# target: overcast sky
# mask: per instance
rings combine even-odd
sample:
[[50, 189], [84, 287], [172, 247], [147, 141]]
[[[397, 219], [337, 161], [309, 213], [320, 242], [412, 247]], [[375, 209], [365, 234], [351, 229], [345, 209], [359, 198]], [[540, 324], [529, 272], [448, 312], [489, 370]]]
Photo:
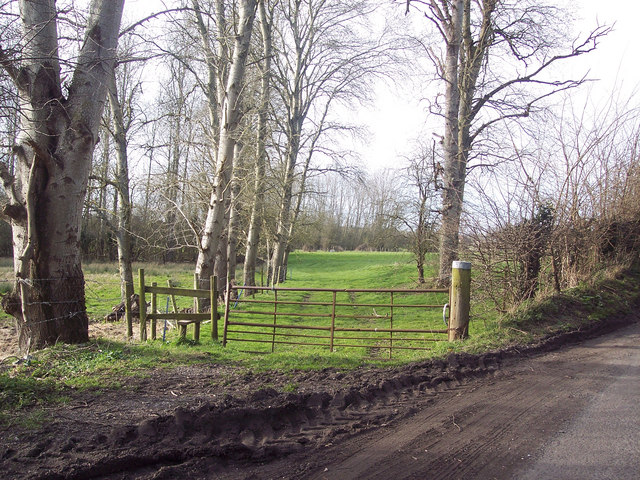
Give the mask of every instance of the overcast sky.
[[[640, 0], [558, 0], [559, 4], [565, 3], [576, 9], [576, 23], [573, 27], [573, 36], [583, 36], [599, 25], [613, 25], [615, 30], [602, 40], [596, 51], [582, 57], [563, 64], [566, 69], [566, 78], [579, 78], [588, 72], [589, 78], [598, 80], [576, 94], [577, 101], [583, 101], [586, 97], [593, 104], [603, 103], [616, 89], [625, 98], [640, 85], [640, 62], [638, 58], [637, 24], [640, 19]], [[366, 124], [370, 130], [366, 143], [348, 142], [348, 146], [359, 153], [363, 164], [370, 168], [398, 167], [401, 156], [410, 152], [413, 140], [417, 137], [433, 138], [433, 133], [441, 134], [441, 126], [437, 123], [425, 128], [426, 112], [426, 103], [418, 100], [429, 95], [418, 86], [408, 86], [378, 85], [372, 106], [353, 112], [352, 121]], [[128, 15], [135, 17], [160, 8], [161, 0], [127, 0]], [[402, 7], [398, 5], [398, 11], [402, 13]], [[416, 23], [423, 20], [417, 17]]]
[[[577, 79], [588, 72], [589, 78], [598, 80], [582, 90], [576, 100], [583, 101], [588, 94], [588, 101], [595, 104], [602, 103], [615, 91], [627, 96], [638, 87], [640, 80], [640, 64], [638, 53], [638, 22], [640, 18], [640, 1], [632, 0], [577, 0], [569, 3], [580, 9], [576, 13], [576, 23], [573, 28], [575, 34], [586, 34], [598, 25], [613, 25], [615, 30], [602, 40], [596, 51], [565, 65], [567, 75]], [[411, 92], [395, 92], [393, 88], [382, 88], [374, 106], [365, 110], [361, 118], [367, 121], [371, 133], [368, 144], [354, 146], [360, 153], [364, 164], [373, 168], [396, 167], [398, 163], [398, 158], [410, 151], [412, 140], [419, 135], [417, 127], [423, 125], [426, 116], [425, 105], [418, 102], [418, 95]], [[421, 135], [431, 138], [433, 129], [426, 128]]]

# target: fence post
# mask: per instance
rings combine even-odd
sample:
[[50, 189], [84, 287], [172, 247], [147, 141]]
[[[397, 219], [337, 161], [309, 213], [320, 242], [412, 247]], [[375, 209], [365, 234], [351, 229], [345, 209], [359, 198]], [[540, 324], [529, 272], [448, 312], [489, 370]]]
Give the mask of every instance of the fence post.
[[230, 301], [229, 292], [230, 289], [228, 284], [225, 293], [225, 308], [224, 319], [223, 342], [223, 347], [226, 347], [228, 330], [229, 316], [229, 305]]
[[272, 342], [271, 349], [272, 354], [275, 350], [276, 329], [277, 327], [277, 316], [278, 294], [278, 290], [274, 288], [274, 302], [273, 323]]
[[335, 329], [336, 306], [337, 291], [335, 290], [333, 291], [332, 304], [331, 322], [330, 329], [330, 352], [333, 353], [334, 351]]
[[211, 320], [212, 324], [211, 331], [211, 337], [213, 341], [218, 341], [218, 314], [217, 295], [218, 297], [217, 288], [217, 276], [210, 276], [210, 297]]
[[[177, 302], [176, 304], [175, 295], [171, 293], [170, 297], [173, 310], [173, 313], [178, 313]], [[173, 284], [171, 279], [167, 279], [167, 285], [169, 288], [173, 288]], [[166, 320], [165, 323], [166, 325]]]
[[139, 308], [140, 330], [140, 341], [146, 341], [147, 337], [146, 324], [146, 307], [145, 286], [144, 269], [139, 269], [139, 287], [140, 291], [139, 296]]
[[393, 292], [390, 292], [390, 332], [389, 355], [389, 359], [393, 358], [392, 357], [393, 343], [393, 313], [394, 297]]
[[[156, 341], [157, 327], [157, 321], [155, 315], [157, 312], [157, 294], [153, 291], [151, 299], [151, 314], [153, 315], [151, 319], [151, 339]], [[156, 287], [158, 282], [152, 282], [151, 286]]]
[[[199, 341], [200, 331], [200, 321], [196, 321], [194, 324], [194, 339], [197, 343]], [[194, 304], [193, 313], [200, 313], [200, 300], [198, 297], [194, 297]], [[199, 289], [199, 284], [198, 275], [194, 272], [194, 289]]]
[[450, 303], [450, 313], [448, 337], [449, 341], [463, 339], [468, 337], [468, 331], [470, 304], [471, 262], [455, 261], [452, 264]]
[[132, 322], [131, 301], [131, 297], [133, 293], [133, 284], [129, 283], [125, 283], [125, 314], [127, 326], [127, 339], [131, 340], [133, 336], [133, 326]]

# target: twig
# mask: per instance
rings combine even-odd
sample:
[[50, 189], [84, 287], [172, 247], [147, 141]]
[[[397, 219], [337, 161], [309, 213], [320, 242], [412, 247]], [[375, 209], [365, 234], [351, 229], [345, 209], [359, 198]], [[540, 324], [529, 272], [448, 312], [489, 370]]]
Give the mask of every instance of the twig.
[[457, 427], [460, 432], [461, 432], [461, 428], [455, 421], [455, 417], [456, 416], [452, 415], [452, 421], [453, 425]]
[[527, 335], [527, 332], [518, 329], [513, 327], [509, 327], [507, 328], [515, 331], [516, 331], [525, 335]]

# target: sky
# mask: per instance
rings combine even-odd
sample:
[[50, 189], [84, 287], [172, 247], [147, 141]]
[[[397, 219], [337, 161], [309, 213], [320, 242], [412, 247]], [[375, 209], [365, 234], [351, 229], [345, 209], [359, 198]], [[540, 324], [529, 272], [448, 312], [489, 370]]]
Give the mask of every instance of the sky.
[[[587, 101], [596, 105], [603, 103], [615, 91], [624, 97], [640, 86], [640, 63], [637, 51], [638, 20], [640, 16], [640, 0], [577, 0], [568, 3], [577, 8], [574, 34], [586, 34], [598, 25], [612, 25], [614, 29], [599, 45], [595, 51], [564, 65], [568, 76], [579, 78], [585, 74], [596, 81], [583, 88], [577, 95], [578, 101]], [[364, 165], [371, 169], [380, 169], [397, 166], [403, 156], [409, 154], [416, 137], [433, 138], [433, 134], [442, 134], [431, 126], [425, 126], [426, 112], [424, 102], [420, 102], [416, 93], [399, 90], [393, 86], [378, 85], [374, 104], [358, 113], [358, 117], [366, 122], [370, 132], [365, 143], [354, 144], [353, 148], [359, 152]]]
[[[574, 8], [576, 19], [571, 36], [583, 36], [599, 25], [610, 25], [615, 29], [603, 39], [596, 50], [580, 58], [565, 62], [563, 66], [567, 78], [580, 78], [586, 74], [595, 81], [574, 94], [578, 102], [586, 101], [596, 105], [604, 103], [614, 90], [624, 98], [640, 86], [640, 64], [637, 53], [637, 23], [640, 18], [640, 0], [558, 0], [558, 4], [566, 3]], [[373, 100], [369, 106], [353, 110], [349, 121], [366, 126], [369, 132], [364, 141], [344, 139], [344, 147], [356, 151], [363, 166], [370, 170], [398, 167], [406, 156], [415, 148], [416, 139], [431, 139], [443, 132], [440, 119], [432, 118], [427, 126], [427, 104], [422, 98], [431, 94], [422, 90], [423, 86], [417, 81], [415, 85], [380, 83], [375, 86]], [[161, 4], [161, 0], [127, 0], [127, 9], [137, 17], [146, 11], [156, 11]], [[416, 24], [426, 19], [417, 18]]]

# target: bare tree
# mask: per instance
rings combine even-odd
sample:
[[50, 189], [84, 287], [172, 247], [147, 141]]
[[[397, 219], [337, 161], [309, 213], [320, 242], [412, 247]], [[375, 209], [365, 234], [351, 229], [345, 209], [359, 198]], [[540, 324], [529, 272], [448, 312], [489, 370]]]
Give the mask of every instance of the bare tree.
[[401, 216], [403, 223], [410, 233], [411, 239], [411, 247], [416, 263], [418, 275], [418, 283], [425, 283], [424, 271], [426, 254], [434, 250], [437, 221], [436, 215], [439, 208], [438, 195], [441, 171], [436, 159], [435, 140], [433, 146], [427, 146], [423, 144], [418, 145], [418, 149], [414, 155], [410, 157], [408, 166], [404, 170], [404, 181], [406, 185], [406, 198], [403, 202], [404, 206]]
[[[14, 149], [18, 160], [14, 176], [6, 168], [1, 171], [5, 187], [10, 193], [9, 203], [2, 209], [12, 224], [16, 281], [14, 293], [3, 298], [3, 308], [17, 319], [20, 349], [38, 348], [60, 341], [73, 343], [88, 341], [88, 329], [80, 251], [81, 217], [92, 157], [109, 82], [114, 67], [118, 36], [124, 0], [94, 0], [90, 3], [83, 41], [76, 60], [62, 62], [59, 56], [62, 48], [58, 27], [59, 16], [54, 0], [20, 1], [20, 17], [23, 33], [21, 43], [0, 46], [0, 63], [15, 84], [20, 98], [20, 132]], [[68, 83], [63, 80], [62, 65], [73, 65], [72, 77]]]
[[272, 46], [272, 33], [274, 8], [266, 9], [267, 0], [258, 3], [258, 12], [262, 45], [262, 58], [259, 63], [260, 73], [260, 97], [258, 109], [258, 122], [256, 136], [256, 150], [254, 172], [254, 182], [250, 216], [247, 230], [246, 249], [243, 276], [243, 285], [255, 285], [256, 266], [261, 230], [264, 214], [264, 196], [267, 153], [268, 118], [270, 109]]
[[[406, 0], [407, 10], [413, 5], [424, 9], [425, 15], [443, 38], [446, 48], [445, 62], [440, 61], [437, 53], [429, 47], [427, 54], [434, 62], [446, 89], [444, 113], [445, 127], [444, 152], [444, 175], [440, 245], [440, 281], [445, 282], [449, 279], [451, 263], [457, 256], [466, 177], [473, 148], [493, 125], [515, 119], [528, 117], [542, 100], [556, 93], [582, 85], [584, 79], [572, 80], [554, 79], [547, 75], [553, 64], [591, 52], [609, 29], [600, 27], [563, 49], [557, 46], [563, 42], [564, 21], [566, 17], [558, 7], [543, 2], [531, 0], [514, 3], [501, 0]], [[452, 63], [457, 57], [457, 69]]]
[[586, 104], [577, 108], [569, 97], [558, 115], [546, 114], [543, 121], [528, 130], [529, 137], [505, 134], [502, 139], [511, 144], [513, 161], [496, 166], [482, 175], [471, 177], [469, 209], [466, 226], [467, 238], [473, 242], [473, 248], [468, 253], [477, 265], [478, 291], [487, 296], [500, 312], [506, 312], [523, 301], [542, 293], [561, 290], [587, 280], [606, 267], [633, 264], [640, 246], [640, 218], [637, 200], [638, 188], [638, 110], [632, 102], [618, 100], [613, 93], [606, 103], [594, 109]]
[[114, 74], [108, 93], [109, 104], [113, 117], [113, 128], [112, 133], [116, 147], [116, 166], [115, 187], [118, 194], [117, 225], [115, 232], [118, 249], [118, 260], [121, 282], [121, 299], [126, 298], [126, 284], [133, 286], [131, 225], [132, 209], [129, 184], [128, 145], [127, 134], [132, 125], [133, 117], [126, 114], [132, 112], [132, 102], [136, 86], [129, 92], [129, 96], [125, 97], [126, 107], [119, 98], [116, 79]]
[[348, 105], [365, 99], [367, 94], [365, 86], [375, 75], [380, 74], [381, 66], [389, 64], [389, 46], [378, 39], [371, 39], [371, 31], [366, 28], [367, 15], [375, 9], [369, 2], [357, 0], [342, 1], [326, 0], [289, 0], [280, 3], [280, 12], [274, 25], [274, 69], [273, 86], [282, 115], [277, 115], [282, 142], [276, 146], [282, 160], [282, 171], [278, 180], [279, 204], [276, 234], [271, 261], [270, 281], [275, 285], [286, 277], [286, 256], [295, 215], [294, 204], [294, 185], [300, 178], [297, 173], [300, 158], [306, 158], [301, 172], [308, 171], [308, 164], [321, 137], [325, 138], [326, 132], [331, 129], [329, 115], [336, 104]]
[[[257, 5], [257, 0], [242, 0], [237, 25], [238, 30], [234, 40], [228, 75], [223, 89], [219, 94], [223, 100], [220, 109], [220, 120], [219, 143], [217, 151], [216, 168], [209, 206], [203, 229], [196, 266], [196, 273], [201, 282], [207, 282], [214, 272], [215, 259], [223, 233], [227, 225], [225, 218], [227, 202], [230, 194], [229, 183], [231, 178], [233, 158], [238, 128], [241, 117], [240, 95], [242, 90], [247, 60]], [[225, 16], [221, 14], [217, 17], [219, 26]]]

